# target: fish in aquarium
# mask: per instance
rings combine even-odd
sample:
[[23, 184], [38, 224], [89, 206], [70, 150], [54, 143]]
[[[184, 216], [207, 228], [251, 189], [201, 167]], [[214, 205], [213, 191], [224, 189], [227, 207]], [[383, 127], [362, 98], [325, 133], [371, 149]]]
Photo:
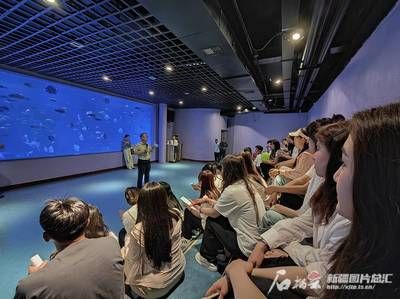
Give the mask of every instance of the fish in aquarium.
[[48, 138], [50, 141], [55, 141], [55, 136], [51, 135], [49, 135]]
[[75, 152], [79, 152], [80, 150], [80, 146], [78, 144], [74, 144], [73, 147]]
[[6, 112], [10, 110], [10, 108], [6, 106], [0, 106], [0, 112]]
[[48, 85], [45, 90], [46, 90], [47, 93], [52, 94], [57, 94], [57, 90], [54, 86], [50, 85]]
[[59, 113], [66, 113], [67, 109], [64, 107], [60, 107], [62, 108], [57, 108], [53, 110]]
[[24, 86], [31, 88], [32, 88], [32, 85], [29, 83], [24, 83]]
[[16, 93], [11, 93], [13, 94], [9, 94], [8, 97], [10, 99], [21, 100], [25, 100], [25, 99], [27, 100], [28, 98], [20, 94]]
[[0, 85], [0, 88], [8, 88], [6, 86], [2, 85]]

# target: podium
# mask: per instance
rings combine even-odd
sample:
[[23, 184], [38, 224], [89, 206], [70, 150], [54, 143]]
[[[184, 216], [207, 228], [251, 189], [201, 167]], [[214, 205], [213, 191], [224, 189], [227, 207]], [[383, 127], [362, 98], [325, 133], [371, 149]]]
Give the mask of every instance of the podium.
[[180, 142], [178, 145], [168, 144], [166, 145], [167, 147], [166, 151], [167, 155], [167, 161], [173, 163], [180, 161], [182, 156], [182, 145]]

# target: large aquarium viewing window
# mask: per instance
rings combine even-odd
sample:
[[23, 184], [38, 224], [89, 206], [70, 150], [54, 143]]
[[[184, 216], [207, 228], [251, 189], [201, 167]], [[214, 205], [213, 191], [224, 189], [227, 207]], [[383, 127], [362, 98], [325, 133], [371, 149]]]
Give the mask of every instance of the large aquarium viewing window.
[[4, 70], [0, 70], [0, 160], [10, 160], [100, 153], [120, 151], [122, 138], [126, 134], [130, 134], [132, 143], [138, 143], [140, 132], [147, 132], [149, 136], [149, 144], [153, 142], [153, 128], [154, 110], [152, 105], [133, 101], [51, 81]]

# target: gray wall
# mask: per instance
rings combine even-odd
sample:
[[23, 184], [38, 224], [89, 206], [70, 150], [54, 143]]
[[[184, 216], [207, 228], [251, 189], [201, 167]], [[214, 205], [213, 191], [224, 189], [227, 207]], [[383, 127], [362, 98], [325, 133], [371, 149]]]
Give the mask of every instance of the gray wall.
[[115, 168], [123, 166], [123, 161], [122, 152], [116, 152], [112, 153], [108, 153], [61, 157], [7, 161], [0, 162], [0, 187], [25, 183], [60, 177], [96, 171], [106, 169]]

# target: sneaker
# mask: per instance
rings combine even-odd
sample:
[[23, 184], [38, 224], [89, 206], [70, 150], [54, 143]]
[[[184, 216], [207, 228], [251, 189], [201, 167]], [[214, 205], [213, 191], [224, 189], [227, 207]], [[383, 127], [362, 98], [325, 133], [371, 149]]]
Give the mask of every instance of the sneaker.
[[217, 272], [217, 266], [211, 263], [205, 258], [199, 253], [201, 252], [197, 252], [195, 256], [195, 260], [202, 266], [206, 268], [210, 271], [215, 272]]

